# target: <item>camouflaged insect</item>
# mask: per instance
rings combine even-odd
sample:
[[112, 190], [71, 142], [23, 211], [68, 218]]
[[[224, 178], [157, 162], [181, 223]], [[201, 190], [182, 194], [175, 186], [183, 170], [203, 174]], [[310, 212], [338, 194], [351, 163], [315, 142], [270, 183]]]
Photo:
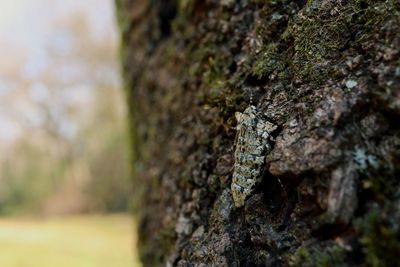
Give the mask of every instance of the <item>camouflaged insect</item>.
[[235, 115], [237, 120], [237, 133], [235, 142], [236, 146], [235, 153], [235, 160], [233, 177], [231, 186], [231, 190], [236, 208], [243, 206], [246, 199], [253, 191], [256, 185], [260, 182], [264, 168], [265, 155], [271, 151], [271, 147], [270, 143], [271, 137], [271, 133], [277, 129], [277, 126], [265, 119], [263, 115], [259, 112], [255, 106], [251, 105], [242, 113], [237, 112]]

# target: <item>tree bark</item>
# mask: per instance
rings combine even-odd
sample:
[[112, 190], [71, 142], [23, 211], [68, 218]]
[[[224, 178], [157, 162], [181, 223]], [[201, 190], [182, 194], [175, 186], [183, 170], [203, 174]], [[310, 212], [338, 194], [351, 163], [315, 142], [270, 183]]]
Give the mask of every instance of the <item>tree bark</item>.
[[[396, 0], [219, 0], [116, 0], [117, 9], [122, 38], [121, 58], [130, 113], [135, 191], [135, 212], [139, 219], [139, 248], [144, 266], [397, 266], [400, 249], [400, 135], [400, 2]], [[244, 172], [242, 167], [251, 174], [241, 176], [256, 183], [254, 187], [240, 184], [240, 190], [246, 190], [244, 205], [236, 205], [232, 197], [232, 175]], [[270, 146], [258, 157], [262, 159], [262, 167], [252, 168], [256, 164], [250, 148], [256, 142], [247, 137], [258, 134], [266, 138], [259, 141]], [[260, 117], [247, 124], [237, 119], [248, 106], [253, 106]], [[260, 120], [276, 126], [274, 131], [257, 133]], [[247, 157], [248, 161], [240, 160], [239, 154]]]

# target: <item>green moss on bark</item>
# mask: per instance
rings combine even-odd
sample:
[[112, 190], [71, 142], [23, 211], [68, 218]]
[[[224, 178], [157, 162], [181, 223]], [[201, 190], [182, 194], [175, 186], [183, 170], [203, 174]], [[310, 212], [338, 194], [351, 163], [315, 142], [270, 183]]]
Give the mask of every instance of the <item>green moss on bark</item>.
[[[136, 191], [139, 199], [137, 213], [140, 220], [141, 253], [146, 266], [161, 266], [168, 264], [175, 266], [343, 266], [349, 262], [354, 265], [391, 266], [399, 249], [398, 225], [391, 218], [398, 218], [400, 211], [388, 203], [396, 201], [399, 154], [395, 152], [399, 147], [397, 122], [400, 108], [397, 95], [400, 82], [400, 41], [399, 2], [394, 0], [362, 0], [346, 1], [314, 0], [216, 1], [182, 0], [168, 4], [162, 0], [142, 1], [119, 0], [118, 5], [123, 43], [122, 57], [132, 128]], [[267, 159], [263, 181], [247, 201], [243, 209], [233, 210], [229, 190], [234, 162], [235, 112], [242, 111], [250, 104], [256, 105], [267, 118], [279, 126], [273, 144], [273, 149]], [[345, 222], [327, 212], [333, 207], [348, 202], [346, 194], [359, 201], [347, 213]], [[357, 149], [368, 152], [376, 162], [359, 163], [353, 156]], [[141, 15], [135, 13], [138, 9], [135, 3], [141, 3], [147, 6]], [[176, 18], [171, 15], [165, 5], [176, 8]], [[171, 26], [171, 31], [165, 30], [162, 20]], [[345, 178], [339, 175], [344, 170], [350, 170]], [[344, 186], [349, 176], [354, 179]]]

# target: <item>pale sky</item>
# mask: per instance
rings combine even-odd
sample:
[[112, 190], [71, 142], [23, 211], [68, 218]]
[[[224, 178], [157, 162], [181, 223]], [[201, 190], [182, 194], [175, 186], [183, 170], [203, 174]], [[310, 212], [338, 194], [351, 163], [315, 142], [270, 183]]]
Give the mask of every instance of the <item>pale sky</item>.
[[[36, 103], [49, 101], [49, 89], [40, 80], [43, 71], [51, 64], [53, 59], [47, 51], [50, 46], [56, 47], [61, 51], [73, 49], [70, 44], [68, 34], [59, 29], [60, 22], [79, 13], [88, 20], [92, 33], [100, 39], [106, 36], [117, 39], [116, 29], [113, 14], [113, 0], [0, 0], [0, 129], [0, 142], [14, 139], [26, 130], [23, 125], [28, 121], [31, 125], [39, 124], [41, 119]], [[74, 101], [78, 102], [90, 96], [86, 89], [85, 84], [75, 84], [75, 94], [71, 90], [58, 93], [61, 97], [57, 101], [51, 100], [61, 105], [58, 101]], [[61, 78], [70, 79], [74, 78], [74, 72], [79, 72], [79, 66], [59, 65], [59, 69], [63, 70]], [[73, 131], [73, 124], [65, 119], [64, 131]], [[62, 112], [55, 106], [53, 115], [63, 121]]]

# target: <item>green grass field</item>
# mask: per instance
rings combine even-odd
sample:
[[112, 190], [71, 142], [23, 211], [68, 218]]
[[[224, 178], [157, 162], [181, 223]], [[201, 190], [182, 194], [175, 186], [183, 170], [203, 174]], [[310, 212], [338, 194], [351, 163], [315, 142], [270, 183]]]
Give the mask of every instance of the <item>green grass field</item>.
[[95, 215], [77, 216], [41, 219], [23, 218], [0, 218], [0, 266], [5, 267], [139, 267], [135, 246], [133, 223], [129, 215], [115, 215], [109, 216]]

